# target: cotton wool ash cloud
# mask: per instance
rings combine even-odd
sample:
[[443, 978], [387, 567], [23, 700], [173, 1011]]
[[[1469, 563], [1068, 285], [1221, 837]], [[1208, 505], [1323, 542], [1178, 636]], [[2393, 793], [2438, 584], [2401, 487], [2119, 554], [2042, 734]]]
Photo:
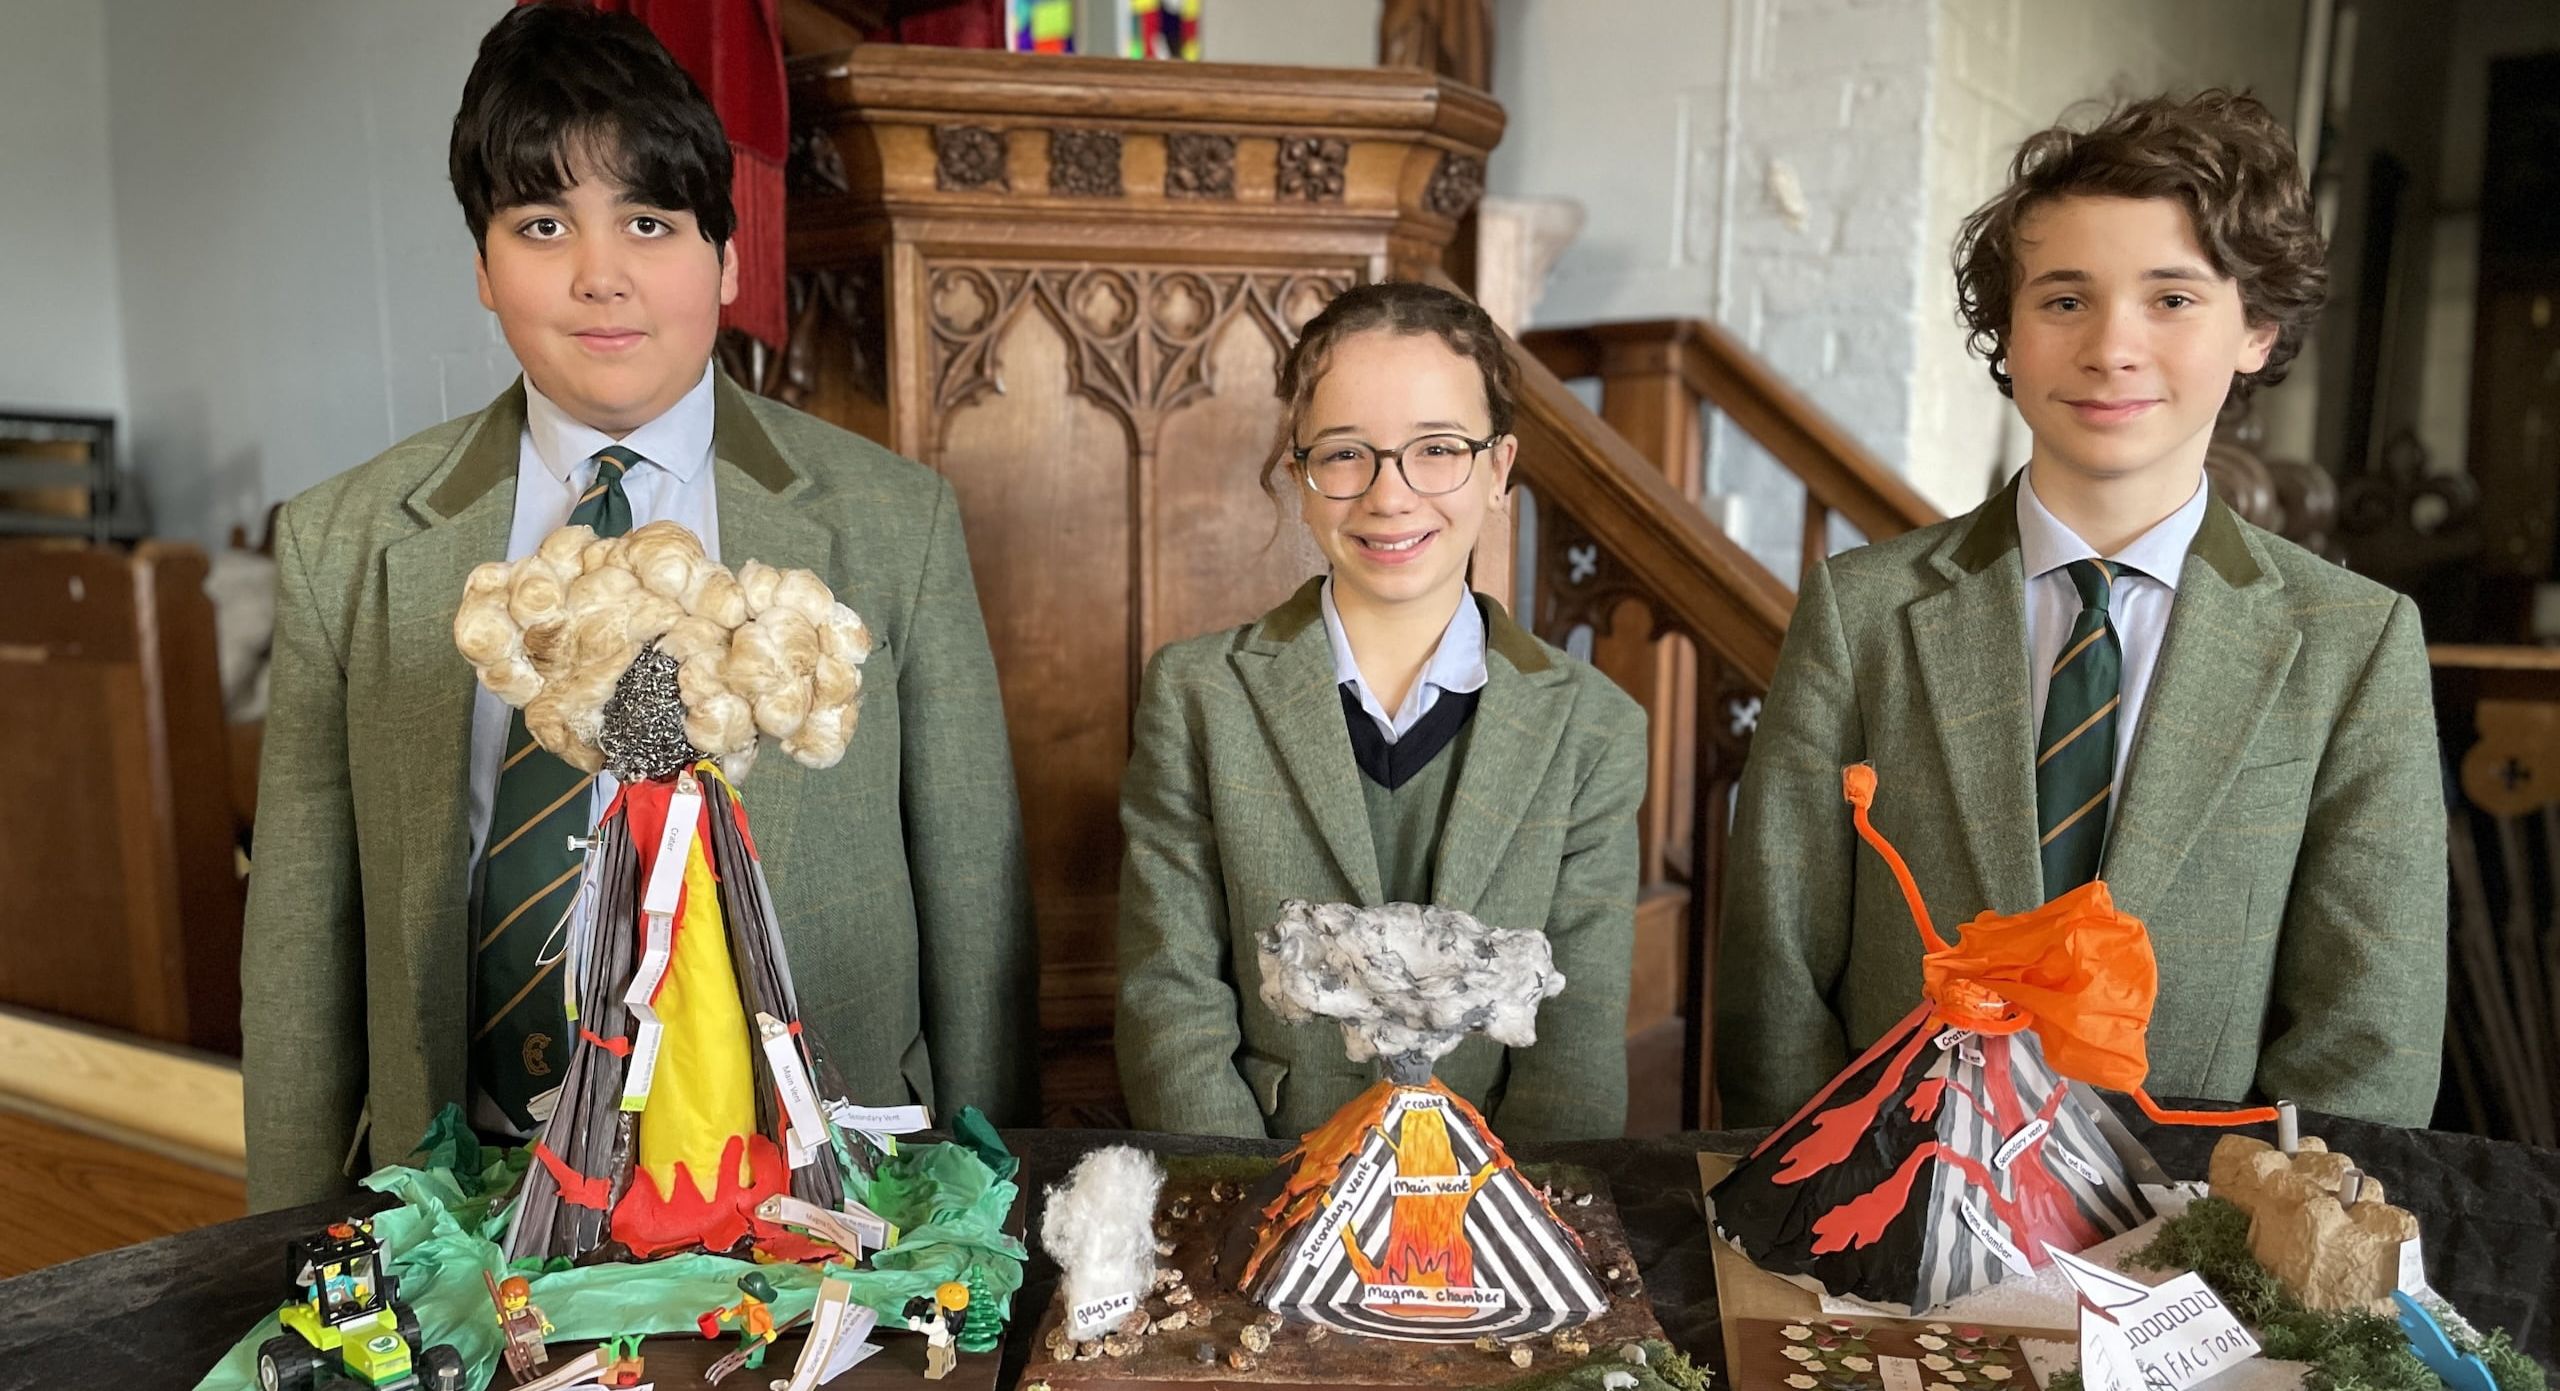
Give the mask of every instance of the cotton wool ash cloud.
[[1153, 1219], [1165, 1173], [1153, 1157], [1130, 1146], [1111, 1146], [1088, 1153], [1047, 1196], [1040, 1231], [1041, 1243], [1061, 1269], [1069, 1309], [1121, 1294], [1143, 1293], [1152, 1286], [1156, 1260]]
[[1543, 933], [1490, 926], [1456, 910], [1405, 903], [1367, 907], [1291, 900], [1259, 938], [1260, 998], [1283, 1022], [1300, 1023], [1317, 1016], [1340, 1020], [1351, 1060], [1380, 1059], [1390, 1079], [1409, 1086], [1427, 1081], [1433, 1064], [1475, 1031], [1513, 1048], [1534, 1043], [1537, 1007], [1566, 987]]

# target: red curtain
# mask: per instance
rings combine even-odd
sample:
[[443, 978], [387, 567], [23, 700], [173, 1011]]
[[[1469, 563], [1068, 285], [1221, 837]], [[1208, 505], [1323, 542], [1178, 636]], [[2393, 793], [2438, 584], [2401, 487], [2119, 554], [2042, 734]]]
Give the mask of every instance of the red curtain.
[[733, 201], [738, 221], [731, 242], [739, 261], [739, 294], [722, 312], [722, 326], [737, 328], [779, 350], [786, 335], [785, 165], [789, 142], [789, 111], [777, 0], [590, 0], [597, 9], [633, 15], [647, 25], [708, 96], [723, 125], [733, 152]]

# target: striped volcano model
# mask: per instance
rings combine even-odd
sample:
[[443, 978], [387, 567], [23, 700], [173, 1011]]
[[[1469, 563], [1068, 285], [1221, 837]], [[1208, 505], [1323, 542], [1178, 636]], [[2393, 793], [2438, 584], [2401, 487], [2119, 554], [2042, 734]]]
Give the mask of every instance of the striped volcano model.
[[1735, 1168], [1712, 1192], [1716, 1228], [1762, 1269], [1899, 1312], [1914, 1314], [2046, 1262], [2045, 1247], [2075, 1252], [2139, 1225], [2153, 1215], [2130, 1171], [2154, 1167], [2120, 1132], [2091, 1088], [2054, 1072], [2032, 1030], [2000, 1037], [1949, 1028], [1924, 1005], [1889, 1032]]
[[1585, 1322], [1606, 1312], [1609, 1299], [1586, 1265], [1579, 1240], [1517, 1171], [1477, 1111], [1435, 1080], [1419, 1087], [1380, 1081], [1308, 1136], [1283, 1164], [1290, 1176], [1263, 1214], [1241, 1284], [1246, 1294], [1266, 1308], [1357, 1335], [1426, 1342], [1469, 1341], [1481, 1335], [1526, 1337]]

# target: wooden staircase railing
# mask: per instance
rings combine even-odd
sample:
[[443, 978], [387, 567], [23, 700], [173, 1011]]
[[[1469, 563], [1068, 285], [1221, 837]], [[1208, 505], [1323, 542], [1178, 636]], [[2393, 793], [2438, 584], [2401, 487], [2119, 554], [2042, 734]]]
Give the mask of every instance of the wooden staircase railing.
[[[1789, 587], [1714, 525], [1702, 509], [1707, 411], [1719, 411], [1806, 484], [1802, 568], [1827, 555], [1833, 515], [1874, 541], [1939, 520], [1924, 499], [1727, 332], [1692, 319], [1531, 332], [1513, 348], [1521, 377], [1519, 484], [1531, 497], [1514, 551], [1533, 580], [1527, 621], [1549, 640], [1570, 647], [1587, 634], [1589, 658], [1640, 700], [1651, 718], [1651, 774], [1642, 823], [1635, 984], [1630, 1000], [1631, 1116], [1713, 1124], [1712, 1000], [1729, 808], [1794, 598]], [[1565, 383], [1566, 379], [1599, 377], [1603, 396], [1596, 414]]]

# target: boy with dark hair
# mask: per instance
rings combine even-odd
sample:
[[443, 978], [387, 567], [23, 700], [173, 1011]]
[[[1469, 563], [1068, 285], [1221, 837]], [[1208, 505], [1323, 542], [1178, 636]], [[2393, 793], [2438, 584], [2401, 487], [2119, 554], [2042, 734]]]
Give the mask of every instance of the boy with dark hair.
[[2220, 92], [2122, 106], [2090, 130], [2047, 129], [2020, 146], [2007, 189], [1967, 219], [1955, 266], [1970, 340], [2034, 437], [2023, 474], [1971, 515], [1831, 558], [1806, 576], [1740, 791], [1718, 997], [1718, 1078], [1731, 1123], [1779, 1123], [1910, 1009], [1920, 984], [1920, 942], [1890, 875], [1860, 859], [1840, 790], [1843, 765], [1873, 762], [1885, 789], [1873, 818], [1906, 855], [1939, 923], [2025, 910], [2097, 877], [2150, 931], [2160, 973], [2148, 1090], [2163, 1097], [2292, 1099], [2321, 1110], [2412, 1126], [2427, 1122], [2438, 1085], [2445, 987], [2446, 846], [2427, 662], [2413, 603], [2236, 518], [2203, 480], [2204, 455], [2225, 399], [2280, 380], [2325, 295], [2323, 252], [2290, 138], [2257, 101]]
[[444, 1102], [463, 1102], [482, 1131], [522, 1137], [542, 1118], [568, 1052], [555, 933], [577, 891], [573, 849], [613, 791], [530, 743], [521, 717], [475, 683], [450, 634], [467, 573], [481, 562], [520, 557], [573, 519], [608, 535], [666, 518], [693, 529], [714, 558], [812, 569], [861, 615], [880, 642], [864, 669], [864, 713], [845, 759], [824, 773], [768, 757], [746, 790], [806, 1015], [860, 1102], [975, 1103], [1006, 1123], [1032, 1118], [1033, 949], [1019, 823], [995, 675], [951, 488], [928, 469], [737, 387], [711, 364], [719, 311], [736, 294], [730, 155], [717, 115], [638, 20], [542, 2], [509, 12], [485, 38], [453, 128], [451, 178], [478, 248], [477, 284], [525, 374], [487, 409], [427, 431], [284, 505], [277, 522], [278, 630], [244, 957], [244, 1067], [252, 1206], [266, 1209], [330, 1196], [366, 1167], [400, 1158]]

